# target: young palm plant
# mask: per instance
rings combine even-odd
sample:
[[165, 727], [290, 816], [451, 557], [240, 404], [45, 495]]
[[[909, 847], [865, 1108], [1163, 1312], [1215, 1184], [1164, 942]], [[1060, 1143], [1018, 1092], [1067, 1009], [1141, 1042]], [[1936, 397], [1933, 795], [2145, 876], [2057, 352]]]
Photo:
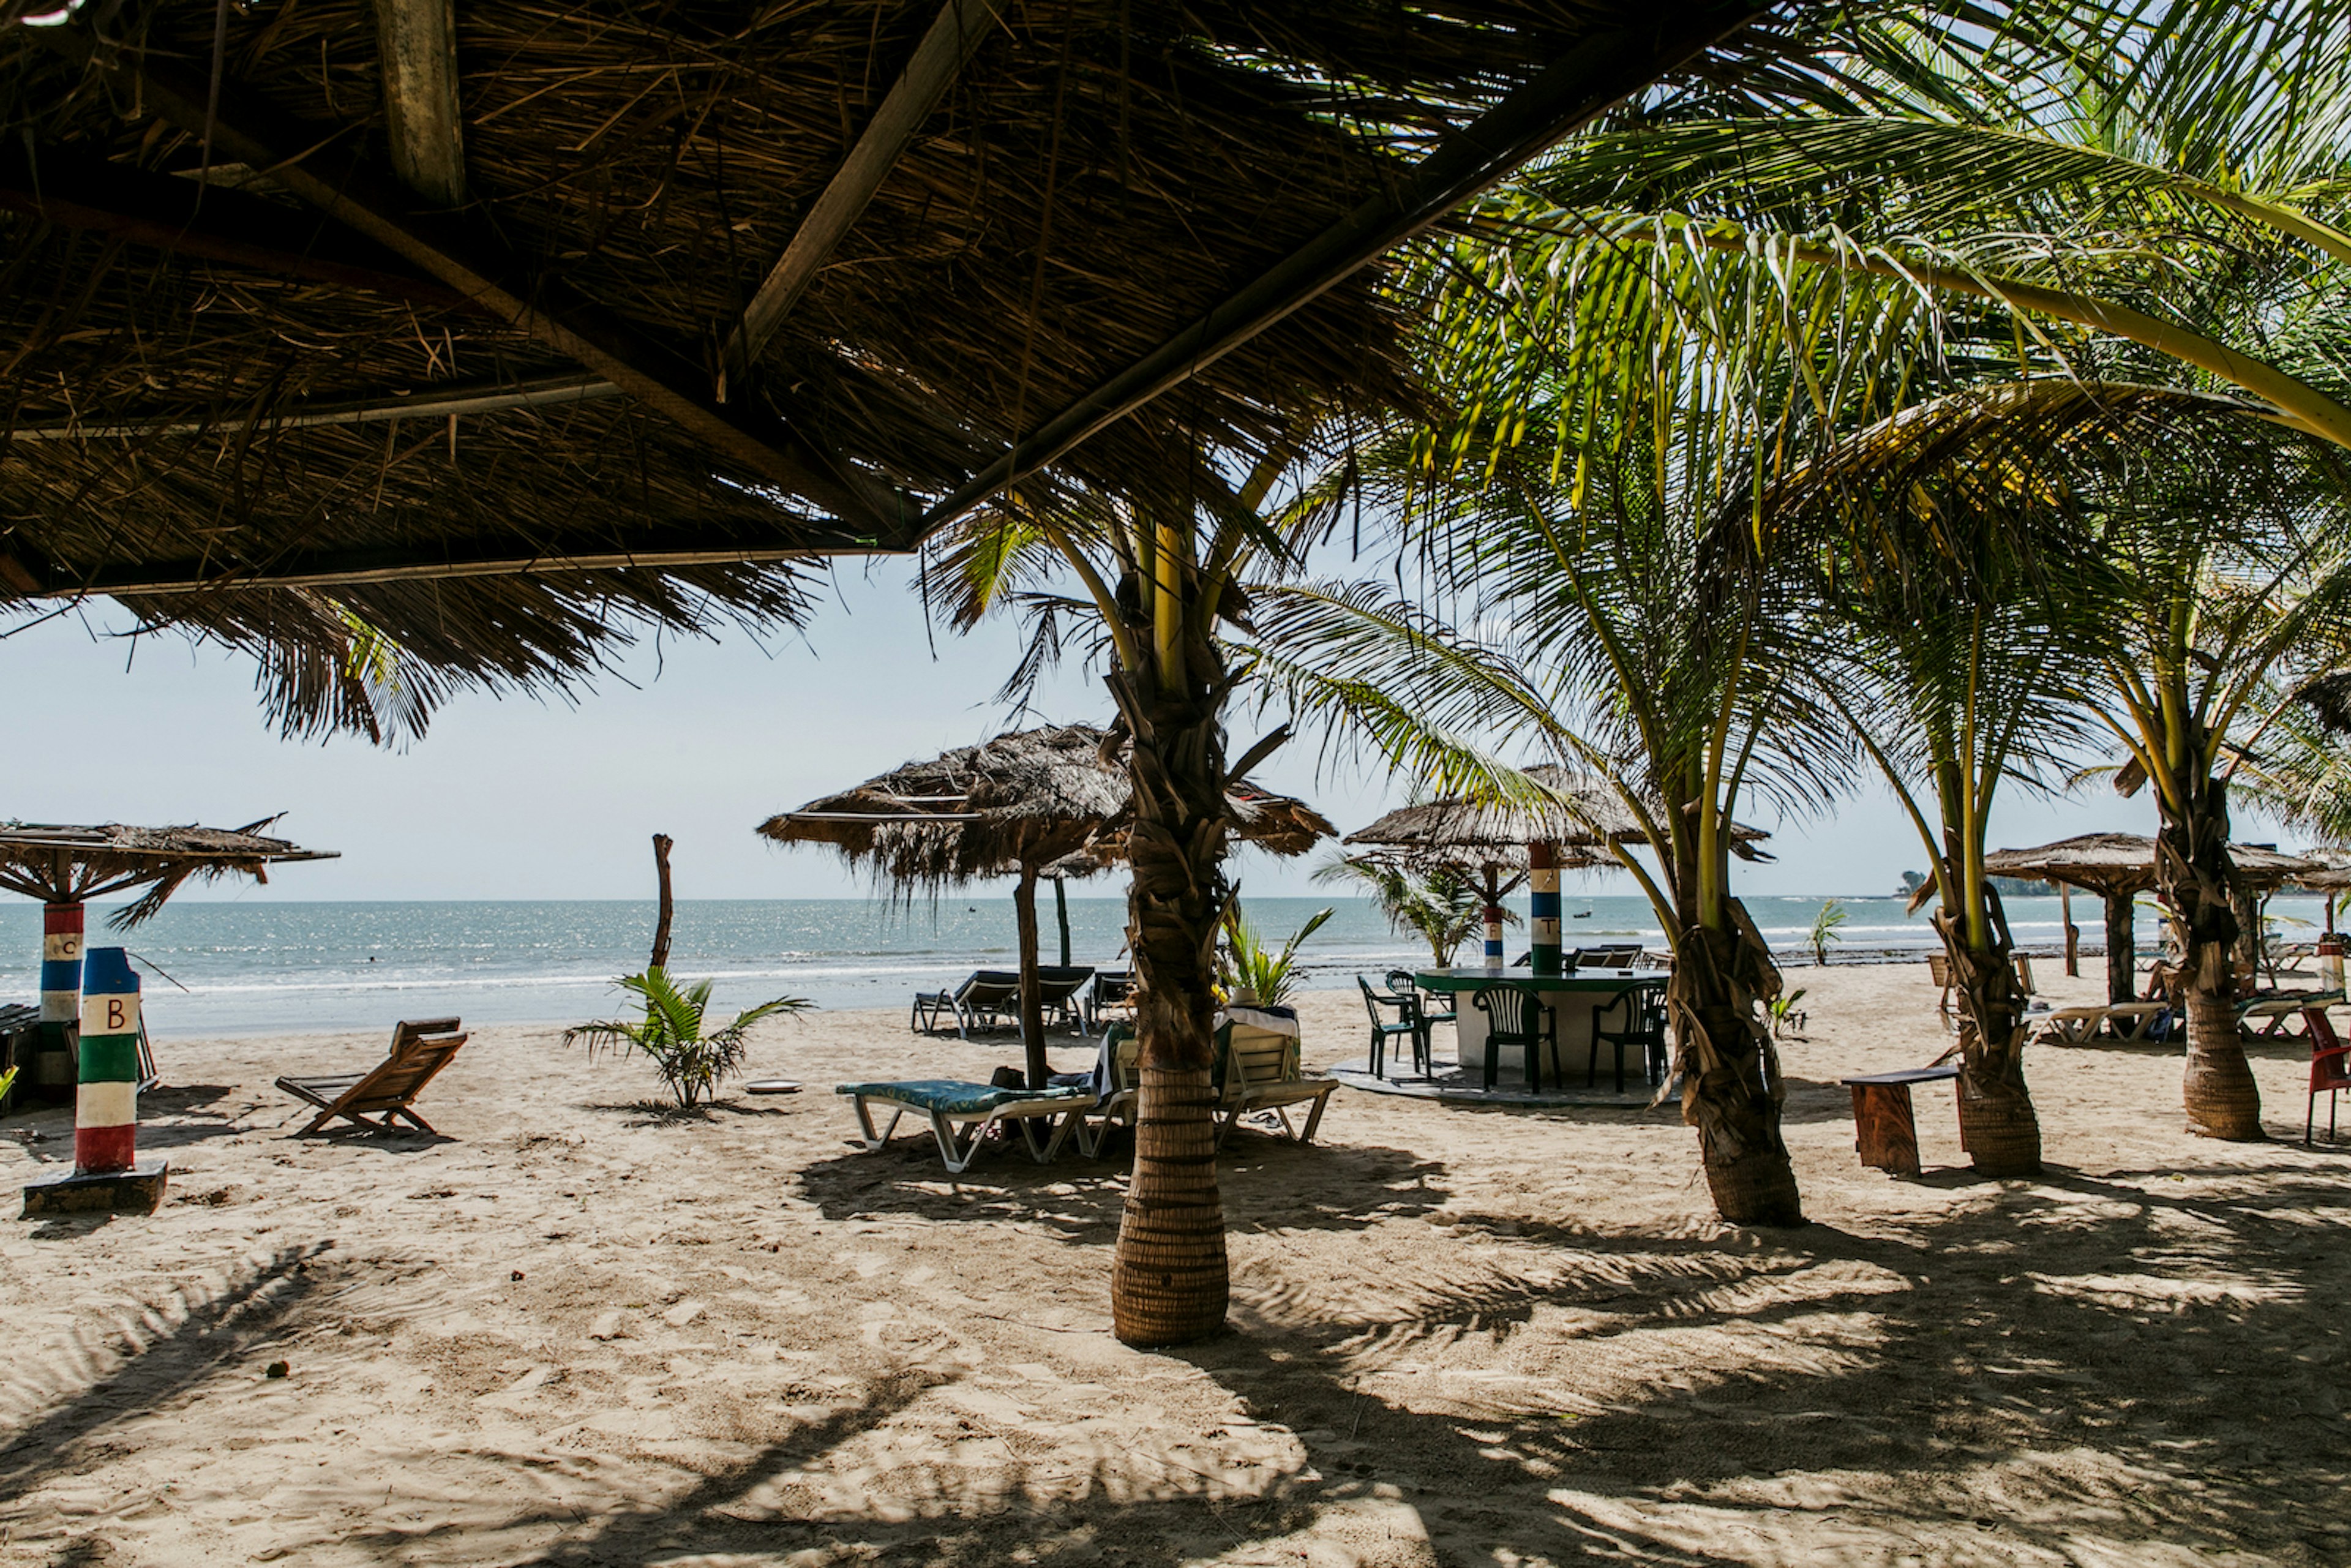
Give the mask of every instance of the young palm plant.
[[704, 978], [681, 990], [661, 967], [621, 978], [615, 983], [643, 999], [645, 1014], [640, 1019], [602, 1020], [568, 1028], [563, 1042], [585, 1041], [591, 1054], [601, 1049], [648, 1058], [682, 1108], [691, 1108], [709, 1096], [717, 1082], [739, 1071], [751, 1025], [772, 1015], [799, 1011], [810, 1005], [803, 998], [778, 998], [738, 1013], [730, 1023], [711, 1030], [705, 1017], [714, 982]]
[[1459, 946], [1479, 925], [1488, 902], [1478, 882], [1458, 868], [1439, 864], [1416, 869], [1372, 855], [1336, 856], [1314, 871], [1312, 879], [1319, 883], [1353, 886], [1368, 894], [1397, 936], [1414, 935], [1428, 945], [1436, 968], [1448, 966]]

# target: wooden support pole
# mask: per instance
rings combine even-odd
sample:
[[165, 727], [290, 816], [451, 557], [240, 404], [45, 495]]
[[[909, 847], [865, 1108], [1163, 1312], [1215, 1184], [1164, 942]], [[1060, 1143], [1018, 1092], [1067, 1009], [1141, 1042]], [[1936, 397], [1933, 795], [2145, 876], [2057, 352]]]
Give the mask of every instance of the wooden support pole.
[[1059, 937], [1059, 965], [1065, 969], [1072, 966], [1071, 936], [1065, 886], [1065, 877], [1056, 875], [1051, 878], [1053, 886]]
[[406, 185], [437, 205], [451, 208], [464, 203], [466, 194], [455, 46], [455, 18], [453, 0], [374, 0], [383, 95], [392, 158], [395, 172]]
[[2104, 894], [2109, 1004], [2119, 1004], [2136, 1000], [2135, 894], [2132, 890], [2107, 888]]
[[2071, 912], [2070, 885], [2060, 882], [2058, 885], [2061, 902], [2061, 916], [2064, 937], [2064, 967], [2068, 977], [2079, 977], [2079, 928], [2074, 925]]
[[1040, 967], [1040, 939], [1036, 903], [1037, 868], [1024, 864], [1019, 874], [1015, 893], [1020, 987], [1019, 1003], [1029, 1088], [1040, 1090], [1046, 1087], [1051, 1071], [1044, 1038]]
[[652, 840], [658, 885], [658, 914], [649, 967], [666, 970], [670, 952], [674, 906], [670, 856], [673, 841], [667, 834], [654, 833]]

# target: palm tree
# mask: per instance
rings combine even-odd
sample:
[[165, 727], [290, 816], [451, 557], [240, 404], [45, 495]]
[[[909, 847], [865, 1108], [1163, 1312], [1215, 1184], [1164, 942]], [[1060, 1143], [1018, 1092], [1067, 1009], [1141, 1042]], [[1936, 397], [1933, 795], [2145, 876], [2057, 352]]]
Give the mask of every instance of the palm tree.
[[1428, 945], [1435, 967], [1449, 966], [1456, 950], [1480, 921], [1487, 900], [1478, 882], [1456, 867], [1438, 864], [1416, 869], [1372, 855], [1335, 856], [1312, 873], [1315, 883], [1357, 886], [1370, 894], [1396, 936], [1415, 935]]
[[[2002, 785], [2044, 786], [2066, 755], [2084, 746], [2088, 725], [2072, 697], [2093, 665], [2077, 612], [2096, 595], [2074, 580], [2097, 558], [2058, 528], [2033, 525], [1979, 494], [2006, 476], [1976, 474], [1872, 486], [1805, 474], [1787, 487], [1783, 504], [1822, 506], [1837, 518], [1836, 549], [1824, 554], [1820, 596], [1840, 653], [1828, 668], [1828, 695], [1903, 808], [1926, 850], [1940, 906], [1935, 917], [1959, 1002], [1959, 1112], [1964, 1144], [1977, 1170], [1993, 1177], [2032, 1175], [2040, 1167], [2041, 1133], [2022, 1070], [2026, 1002], [2011, 962], [2013, 939], [1985, 863], [1989, 824]], [[1913, 453], [1934, 444], [1949, 421], [1983, 402], [1983, 394], [1965, 392], [1895, 415], [1856, 436], [1823, 466], [1832, 472], [1872, 449]], [[2061, 416], [2083, 401], [2079, 390], [2053, 381], [2038, 389]], [[2012, 434], [2045, 427], [2012, 397], [2000, 398]]]
[[[1249, 579], [1289, 562], [1303, 514], [1289, 533], [1264, 511], [1274, 486], [1307, 448], [1303, 429], [1263, 456], [1236, 490], [1207, 454], [1196, 454], [1186, 491], [1116, 497], [1071, 489], [971, 516], [947, 536], [938, 554], [937, 607], [960, 629], [998, 610], [1026, 609], [1036, 620], [1036, 643], [1008, 691], [1016, 693], [1061, 651], [1064, 623], [1073, 621], [1100, 638], [1134, 792], [1128, 936], [1137, 974], [1136, 1013], [1141, 1073], [1136, 1145], [1112, 1280], [1114, 1333], [1129, 1345], [1156, 1346], [1197, 1341], [1222, 1326], [1229, 1297], [1229, 1272], [1215, 1160], [1213, 1020], [1217, 940], [1233, 892], [1223, 870], [1228, 828], [1227, 788], [1288, 738], [1280, 728], [1228, 760], [1224, 726], [1226, 703], [1236, 684], [1223, 628], [1247, 619]], [[1049, 591], [1064, 572], [1077, 580], [1078, 595]]]
[[[1549, 225], [1608, 233], [1621, 243], [1720, 249], [1769, 260], [1789, 309], [1815, 305], [1819, 275], [1847, 279], [1864, 337], [1889, 286], [1916, 289], [1941, 329], [1956, 319], [1964, 374], [1992, 371], [1982, 325], [2011, 322], [2010, 373], [2048, 371], [2111, 388], [2152, 382], [2228, 396], [2212, 430], [2259, 422], [2336, 448], [2351, 446], [2351, 246], [2341, 105], [2351, 100], [2351, 6], [2341, 0], [2182, 0], [2178, 5], [2052, 8], [2038, 50], [2011, 55], [2021, 68], [1959, 75], [1907, 70], [1897, 50], [1855, 59], [1850, 104], [1771, 118], [1681, 118], [1576, 144], [1528, 183], [1553, 204]], [[2158, 796], [2162, 887], [2192, 963], [2187, 1102], [2192, 1127], [2220, 1137], [2258, 1136], [2258, 1099], [2237, 1041], [2226, 956], [2238, 932], [2227, 850], [2227, 752], [2231, 727], [2251, 713], [2275, 664], [2325, 642], [2335, 545], [2307, 516], [2316, 456], [2294, 450], [2289, 502], [2247, 493], [2247, 447], [2216, 436], [2219, 470], [2201, 471], [2158, 445], [2135, 473], [2114, 464], [2081, 495], [2127, 584], [2084, 609], [2117, 633], [2093, 703]], [[2243, 501], [2264, 521], [2240, 530], [2225, 508]], [[1979, 429], [2003, 417], [1996, 398], [1980, 405]], [[1490, 223], [1525, 222], [1527, 196]]]
[[[1512, 225], [1465, 241], [1438, 263], [1449, 275], [1429, 350], [1432, 379], [1470, 415], [1425, 444], [1418, 463], [1381, 476], [1409, 515], [1408, 547], [1429, 559], [1473, 625], [1461, 631], [1370, 584], [1260, 594], [1264, 658], [1302, 711], [1333, 716], [1430, 788], [1584, 810], [1501, 759], [1506, 753], [1541, 752], [1609, 789], [1655, 850], [1653, 864], [1614, 834], [1615, 853], [1648, 897], [1677, 957], [1667, 1002], [1685, 1098], [1718, 1211], [1733, 1222], [1800, 1223], [1801, 1203], [1779, 1124], [1783, 1084], [1764, 1009], [1781, 989], [1770, 951], [1729, 887], [1733, 810], [1750, 790], [1796, 808], [1823, 801], [1850, 777], [1850, 743], [1813, 684], [1823, 660], [1801, 513], [1758, 509], [1762, 492], [1881, 389], [1801, 310], [1782, 310], [1763, 269], [1698, 246], [1628, 246], [1586, 233]], [[1886, 339], [1914, 302], [1887, 289]]]
[[2126, 796], [2151, 786], [2160, 814], [2156, 852], [2159, 888], [2182, 950], [2189, 1038], [2183, 1094], [2192, 1131], [2232, 1140], [2261, 1137], [2259, 1096], [2241, 1046], [2231, 957], [2241, 936], [2242, 894], [2227, 851], [2232, 776], [2301, 692], [2351, 655], [2351, 465], [2333, 447], [2227, 401], [2180, 389], [2048, 384], [2037, 389], [2040, 418], [2018, 419], [2021, 392], [1951, 403], [1935, 440], [1840, 454], [1835, 482], [1890, 494], [1965, 475], [1972, 506], [2014, 518], [2013, 527], [2074, 529], [2069, 570], [2043, 579], [2066, 601], [2052, 616], [2094, 653], [2068, 693], [2124, 751], [2115, 785]]

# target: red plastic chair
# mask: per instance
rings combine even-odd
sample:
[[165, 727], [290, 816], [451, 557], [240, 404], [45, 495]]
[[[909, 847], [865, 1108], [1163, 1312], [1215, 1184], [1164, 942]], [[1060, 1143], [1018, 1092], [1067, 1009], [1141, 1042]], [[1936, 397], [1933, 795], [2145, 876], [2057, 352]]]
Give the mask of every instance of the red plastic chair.
[[2351, 1088], [2351, 1047], [2337, 1037], [2324, 1008], [2313, 1007], [2302, 1009], [2306, 1030], [2312, 1045], [2308, 1105], [2306, 1110], [2305, 1145], [2314, 1141], [2314, 1099], [2319, 1092], [2330, 1093], [2330, 1142], [2336, 1140], [2337, 1092]]

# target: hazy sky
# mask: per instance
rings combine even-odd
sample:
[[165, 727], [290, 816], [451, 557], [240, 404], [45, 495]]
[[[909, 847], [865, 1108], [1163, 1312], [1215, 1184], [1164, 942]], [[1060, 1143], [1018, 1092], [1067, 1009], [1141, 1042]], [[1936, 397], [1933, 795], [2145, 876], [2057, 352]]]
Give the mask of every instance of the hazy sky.
[[[104, 636], [131, 619], [110, 602], [0, 641], [16, 747], [3, 812], [30, 821], [239, 824], [282, 810], [287, 837], [343, 852], [340, 861], [284, 868], [269, 889], [235, 896], [318, 899], [624, 898], [651, 896], [650, 833], [671, 832], [680, 897], [861, 897], [871, 890], [824, 851], [773, 849], [752, 831], [765, 816], [1004, 727], [991, 697], [1014, 663], [1018, 632], [1008, 622], [965, 639], [939, 633], [935, 657], [904, 562], [844, 563], [805, 636], [759, 647], [744, 636], [644, 648], [574, 706], [465, 695], [440, 711], [424, 742], [393, 753], [351, 739], [307, 744], [281, 741], [261, 722], [248, 663], [171, 638], [142, 639], [127, 674], [128, 642]], [[1855, 894], [1890, 892], [1900, 870], [1921, 862], [1916, 841], [1887, 799], [1875, 795], [1845, 805], [1832, 822], [1756, 822], [1777, 830], [1778, 863], [1741, 872], [1748, 891]], [[1259, 776], [1264, 783], [1307, 796], [1348, 831], [1405, 798], [1405, 790], [1352, 766], [1321, 767], [1311, 737], [1295, 742]], [[1995, 841], [2021, 845], [2100, 828], [2150, 831], [2153, 808], [2099, 789], [2075, 801], [2008, 800]], [[1040, 705], [1053, 720], [1103, 720], [1109, 703], [1098, 684], [1066, 671]], [[1249, 854], [1239, 868], [1245, 892], [1308, 894], [1307, 864]], [[1238, 750], [1268, 722], [1245, 713], [1233, 726]], [[1570, 883], [1589, 892], [1632, 891], [1618, 878]], [[1072, 893], [1123, 892], [1106, 878]], [[2273, 837], [2247, 822], [2241, 838]]]

